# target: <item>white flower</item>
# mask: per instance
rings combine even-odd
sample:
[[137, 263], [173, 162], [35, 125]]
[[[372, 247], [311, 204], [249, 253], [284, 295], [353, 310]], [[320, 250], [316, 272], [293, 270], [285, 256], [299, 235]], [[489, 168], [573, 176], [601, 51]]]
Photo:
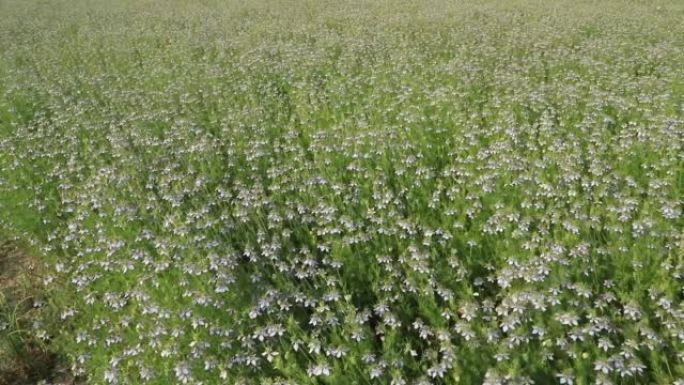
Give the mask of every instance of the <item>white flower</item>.
[[118, 369], [114, 368], [109, 368], [111, 369], [106, 370], [104, 374], [104, 379], [107, 383], [112, 384], [117, 384], [119, 383], [118, 379], [119, 373]]
[[559, 383], [562, 385], [573, 385], [574, 381], [574, 377], [572, 374], [566, 373], [560, 373], [555, 376], [559, 379]]
[[331, 372], [331, 368], [328, 364], [322, 363], [323, 364], [318, 364], [311, 366], [307, 369], [307, 373], [309, 377], [329, 376]]
[[174, 368], [175, 375], [178, 380], [183, 384], [186, 384], [192, 380], [191, 371], [191, 370], [189, 366], [186, 362], [179, 362]]

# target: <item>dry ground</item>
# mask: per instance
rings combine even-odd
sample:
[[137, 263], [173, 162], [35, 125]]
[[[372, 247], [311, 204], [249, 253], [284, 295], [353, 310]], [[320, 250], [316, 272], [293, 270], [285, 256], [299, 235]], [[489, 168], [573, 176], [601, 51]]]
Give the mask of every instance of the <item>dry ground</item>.
[[34, 322], [43, 322], [44, 310], [42, 306], [37, 306], [41, 301], [44, 294], [41, 289], [39, 260], [28, 253], [24, 252], [14, 242], [0, 241], [0, 385], [9, 385], [32, 384], [44, 382], [54, 384], [74, 384], [74, 379], [59, 364], [58, 356], [51, 352], [48, 345], [35, 335], [31, 327]]

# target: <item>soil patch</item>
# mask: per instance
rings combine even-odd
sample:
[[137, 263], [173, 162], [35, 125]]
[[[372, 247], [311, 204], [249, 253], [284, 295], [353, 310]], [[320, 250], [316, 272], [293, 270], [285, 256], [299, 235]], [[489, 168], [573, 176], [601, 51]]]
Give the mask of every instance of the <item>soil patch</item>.
[[43, 322], [44, 308], [41, 304], [44, 293], [40, 275], [41, 265], [38, 259], [25, 252], [14, 242], [0, 241], [0, 385], [24, 385], [41, 383], [69, 385], [75, 382], [59, 364], [58, 356], [49, 350], [49, 346], [36, 335], [32, 327], [35, 322]]

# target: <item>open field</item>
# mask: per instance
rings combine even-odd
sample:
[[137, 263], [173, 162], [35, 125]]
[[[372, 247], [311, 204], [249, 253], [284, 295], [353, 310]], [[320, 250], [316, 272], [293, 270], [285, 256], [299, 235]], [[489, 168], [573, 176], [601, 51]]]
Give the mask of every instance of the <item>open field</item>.
[[421, 384], [684, 384], [684, 1], [400, 1], [170, 1], [0, 0], [0, 385], [45, 382], [57, 384]]

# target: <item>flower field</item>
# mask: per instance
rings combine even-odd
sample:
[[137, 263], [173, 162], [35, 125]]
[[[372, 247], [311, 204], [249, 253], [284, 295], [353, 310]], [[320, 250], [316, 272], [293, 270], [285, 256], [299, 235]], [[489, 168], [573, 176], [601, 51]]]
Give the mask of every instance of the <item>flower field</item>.
[[[66, 366], [76, 384], [377, 384], [400, 385], [449, 384], [684, 384], [684, 1], [544, 1], [346, 0], [166, 1], [0, 0], [0, 236], [41, 261], [37, 282], [41, 292], [13, 301], [0, 284], [0, 384], [19, 384], [31, 377], [4, 367], [22, 352], [41, 350]], [[56, 376], [43, 375], [43, 383], [57, 382]]]

